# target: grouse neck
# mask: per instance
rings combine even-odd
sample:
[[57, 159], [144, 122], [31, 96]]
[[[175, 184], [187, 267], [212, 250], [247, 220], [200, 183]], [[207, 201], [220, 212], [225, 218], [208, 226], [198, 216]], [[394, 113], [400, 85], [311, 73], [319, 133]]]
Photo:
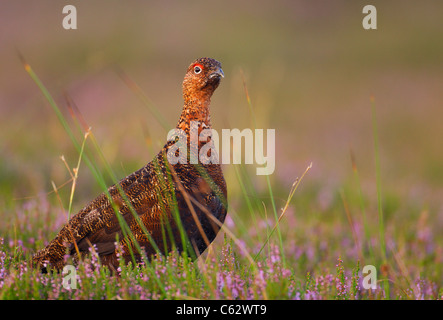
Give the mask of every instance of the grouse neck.
[[211, 128], [210, 113], [210, 98], [202, 100], [185, 100], [183, 110], [179, 121], [176, 128], [183, 130], [189, 135], [191, 123], [193, 121], [199, 123], [199, 134], [201, 129], [207, 129]]

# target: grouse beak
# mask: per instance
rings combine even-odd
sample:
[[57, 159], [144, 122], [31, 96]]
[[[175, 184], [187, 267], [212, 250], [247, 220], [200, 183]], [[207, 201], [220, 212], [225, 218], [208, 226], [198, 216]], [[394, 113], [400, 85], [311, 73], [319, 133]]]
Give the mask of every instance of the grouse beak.
[[217, 68], [217, 70], [210, 74], [209, 78], [211, 79], [215, 77], [220, 78], [218, 79], [223, 78], [224, 78], [224, 73], [222, 69], [221, 68]]

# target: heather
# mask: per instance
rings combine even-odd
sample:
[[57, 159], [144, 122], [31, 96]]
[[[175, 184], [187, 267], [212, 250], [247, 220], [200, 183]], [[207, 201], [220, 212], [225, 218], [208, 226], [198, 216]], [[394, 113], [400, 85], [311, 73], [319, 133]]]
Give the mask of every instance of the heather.
[[[67, 274], [43, 274], [28, 267], [27, 262], [34, 251], [48, 243], [48, 239], [62, 226], [64, 220], [56, 217], [64, 216], [60, 209], [53, 209], [43, 195], [22, 205], [5, 222], [2, 232], [6, 237], [1, 239], [0, 254], [0, 295], [2, 299], [259, 299], [345, 299], [443, 299], [443, 290], [441, 283], [442, 246], [436, 241], [441, 235], [434, 233], [425, 211], [419, 214], [417, 221], [404, 230], [389, 230], [385, 236], [388, 246], [386, 262], [380, 257], [377, 233], [366, 239], [360, 217], [354, 217], [350, 226], [343, 211], [340, 218], [325, 225], [317, 222], [315, 218], [303, 215], [298, 217], [293, 207], [280, 221], [278, 228], [283, 239], [280, 247], [277, 234], [271, 236], [260, 252], [263, 242], [274, 226], [272, 219], [257, 219], [256, 224], [241, 227], [230, 216], [226, 222], [229, 232], [219, 236], [204, 255], [194, 262], [184, 254], [173, 253], [167, 256], [157, 255], [151, 260], [134, 265], [121, 263], [116, 275], [98, 263], [98, 258], [92, 247], [89, 256], [76, 267], [76, 289], [63, 287], [63, 279]], [[376, 265], [378, 275], [377, 289], [369, 290], [362, 287], [363, 276], [362, 268], [365, 263]], [[310, 225], [303, 232], [301, 225]]]

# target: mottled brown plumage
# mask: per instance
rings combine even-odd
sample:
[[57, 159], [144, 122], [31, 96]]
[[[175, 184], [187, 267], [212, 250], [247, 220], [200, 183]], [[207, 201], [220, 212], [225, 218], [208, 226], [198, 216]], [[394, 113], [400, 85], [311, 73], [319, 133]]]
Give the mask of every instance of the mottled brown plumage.
[[[186, 163], [171, 164], [166, 157], [168, 151], [176, 141], [168, 141], [154, 159], [144, 167], [128, 176], [99, 196], [71, 218], [47, 247], [37, 252], [33, 258], [33, 263], [44, 269], [46, 265], [56, 269], [64, 268], [66, 254], [73, 256], [75, 260], [88, 252], [93, 244], [102, 263], [114, 270], [118, 265], [116, 242], [117, 236], [123, 251], [123, 257], [127, 263], [132, 260], [131, 250], [137, 262], [142, 257], [136, 246], [135, 240], [149, 257], [157, 251], [164, 253], [176, 248], [180, 251], [186, 250], [197, 255], [203, 252], [214, 239], [224, 221], [227, 210], [227, 190], [220, 164], [192, 164], [189, 160], [194, 151], [190, 148], [190, 121], [198, 121], [198, 132], [211, 127], [209, 112], [210, 100], [213, 93], [218, 86], [223, 75], [220, 62], [209, 58], [200, 58], [192, 63], [187, 70], [183, 83], [184, 108], [177, 125], [186, 135], [188, 154]], [[206, 141], [198, 143], [198, 151], [207, 143], [212, 143], [210, 138]], [[177, 211], [181, 219], [177, 220]]]

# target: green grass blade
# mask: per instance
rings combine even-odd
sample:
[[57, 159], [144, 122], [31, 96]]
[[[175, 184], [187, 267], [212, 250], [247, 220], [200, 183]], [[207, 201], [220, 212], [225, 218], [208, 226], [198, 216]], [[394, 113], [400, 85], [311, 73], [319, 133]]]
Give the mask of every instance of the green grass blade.
[[[380, 247], [384, 266], [387, 264], [386, 247], [385, 237], [384, 218], [383, 208], [382, 201], [381, 178], [380, 160], [379, 153], [379, 145], [378, 134], [377, 121], [376, 114], [375, 101], [374, 97], [371, 97], [372, 120], [373, 132], [374, 146], [375, 158], [376, 174], [377, 196], [378, 217], [379, 221], [379, 226], [378, 224], [379, 231]], [[383, 281], [383, 284], [387, 299], [390, 295], [389, 290], [389, 281]]]

